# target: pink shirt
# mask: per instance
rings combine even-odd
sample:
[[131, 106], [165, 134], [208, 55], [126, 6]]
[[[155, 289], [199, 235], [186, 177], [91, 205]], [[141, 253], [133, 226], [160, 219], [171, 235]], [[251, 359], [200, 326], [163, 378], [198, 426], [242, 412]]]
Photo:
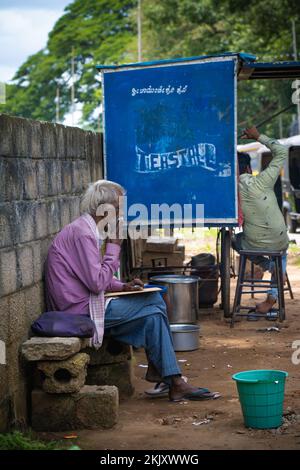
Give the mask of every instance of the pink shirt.
[[119, 266], [120, 246], [112, 243], [107, 243], [104, 257], [102, 258], [100, 250], [94, 235], [85, 220], [83, 215], [61, 230], [54, 239], [49, 249], [45, 265], [46, 298], [48, 310], [62, 311], [72, 313], [89, 313], [89, 305], [90, 293], [98, 294], [102, 291], [121, 291], [124, 284], [113, 276]]

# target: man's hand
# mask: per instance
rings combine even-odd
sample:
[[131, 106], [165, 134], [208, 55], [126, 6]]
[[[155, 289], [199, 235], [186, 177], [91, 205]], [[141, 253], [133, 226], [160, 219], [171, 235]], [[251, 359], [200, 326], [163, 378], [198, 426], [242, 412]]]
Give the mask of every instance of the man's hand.
[[143, 290], [144, 283], [143, 285], [143, 283], [140, 279], [136, 278], [131, 281], [123, 285], [123, 291], [128, 291], [126, 292], [133, 291], [139, 291]]
[[[115, 233], [117, 237], [119, 236], [120, 226], [120, 224], [122, 228], [123, 221], [124, 220], [119, 218], [119, 213], [117, 213], [116, 225], [115, 229]], [[109, 241], [107, 242], [117, 244], [118, 244], [120, 247], [124, 239], [120, 238], [111, 238], [107, 240]]]
[[243, 134], [241, 138], [244, 139], [254, 140], [258, 140], [260, 135], [256, 127], [254, 125], [253, 127], [247, 128], [243, 130]]

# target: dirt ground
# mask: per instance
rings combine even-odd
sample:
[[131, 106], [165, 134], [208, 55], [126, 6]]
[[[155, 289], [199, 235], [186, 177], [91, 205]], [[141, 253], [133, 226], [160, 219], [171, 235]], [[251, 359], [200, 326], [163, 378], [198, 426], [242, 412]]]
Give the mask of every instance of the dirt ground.
[[[135, 352], [136, 393], [131, 399], [121, 402], [119, 422], [112, 430], [78, 431], [78, 439], [73, 441], [83, 449], [112, 450], [150, 449], [157, 450], [244, 449], [300, 449], [300, 365], [293, 365], [291, 358], [293, 352], [292, 343], [300, 338], [300, 274], [298, 253], [294, 253], [288, 268], [288, 272], [295, 296], [293, 301], [286, 295], [287, 320], [281, 324], [264, 320], [257, 322], [240, 321], [231, 329], [225, 321], [219, 309], [201, 310], [200, 324], [201, 328], [200, 349], [193, 352], [177, 353], [178, 359], [184, 359], [188, 362], [181, 363], [183, 372], [192, 384], [207, 387], [222, 394], [221, 398], [215, 401], [172, 403], [166, 398], [148, 399], [143, 392], [149, 385], [143, 378], [146, 370], [139, 365], [146, 364], [145, 354], [141, 351]], [[284, 406], [286, 415], [284, 425], [277, 430], [251, 430], [244, 427], [236, 386], [231, 377], [233, 373], [250, 369], [278, 369], [288, 371]], [[280, 332], [257, 332], [259, 328], [279, 326]], [[232, 279], [232, 294], [236, 286]], [[206, 419], [208, 423], [196, 424]]]

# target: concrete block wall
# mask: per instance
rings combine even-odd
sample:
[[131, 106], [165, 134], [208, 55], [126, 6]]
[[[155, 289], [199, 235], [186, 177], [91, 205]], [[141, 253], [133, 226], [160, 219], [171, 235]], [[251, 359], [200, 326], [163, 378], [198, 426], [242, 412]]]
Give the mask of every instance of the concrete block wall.
[[31, 323], [44, 310], [43, 265], [49, 244], [56, 233], [80, 214], [80, 197], [90, 181], [94, 181], [103, 177], [102, 164], [102, 138], [101, 134], [70, 127], [8, 116], [0, 113], [0, 351], [0, 433], [12, 425], [20, 425], [27, 422], [28, 371], [20, 359], [20, 344], [28, 338]]

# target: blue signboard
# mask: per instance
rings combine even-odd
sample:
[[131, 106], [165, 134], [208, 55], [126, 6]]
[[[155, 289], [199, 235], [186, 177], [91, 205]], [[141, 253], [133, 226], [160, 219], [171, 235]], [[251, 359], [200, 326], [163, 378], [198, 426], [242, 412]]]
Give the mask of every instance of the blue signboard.
[[191, 224], [197, 222], [196, 204], [204, 204], [204, 217], [206, 225], [235, 225], [237, 221], [236, 141], [236, 58], [229, 57], [189, 62], [181, 62], [155, 66], [135, 66], [103, 70], [104, 97], [105, 155], [106, 177], [123, 185], [127, 189], [128, 206], [137, 203], [144, 204], [150, 212], [151, 204], [168, 204], [193, 205]]

